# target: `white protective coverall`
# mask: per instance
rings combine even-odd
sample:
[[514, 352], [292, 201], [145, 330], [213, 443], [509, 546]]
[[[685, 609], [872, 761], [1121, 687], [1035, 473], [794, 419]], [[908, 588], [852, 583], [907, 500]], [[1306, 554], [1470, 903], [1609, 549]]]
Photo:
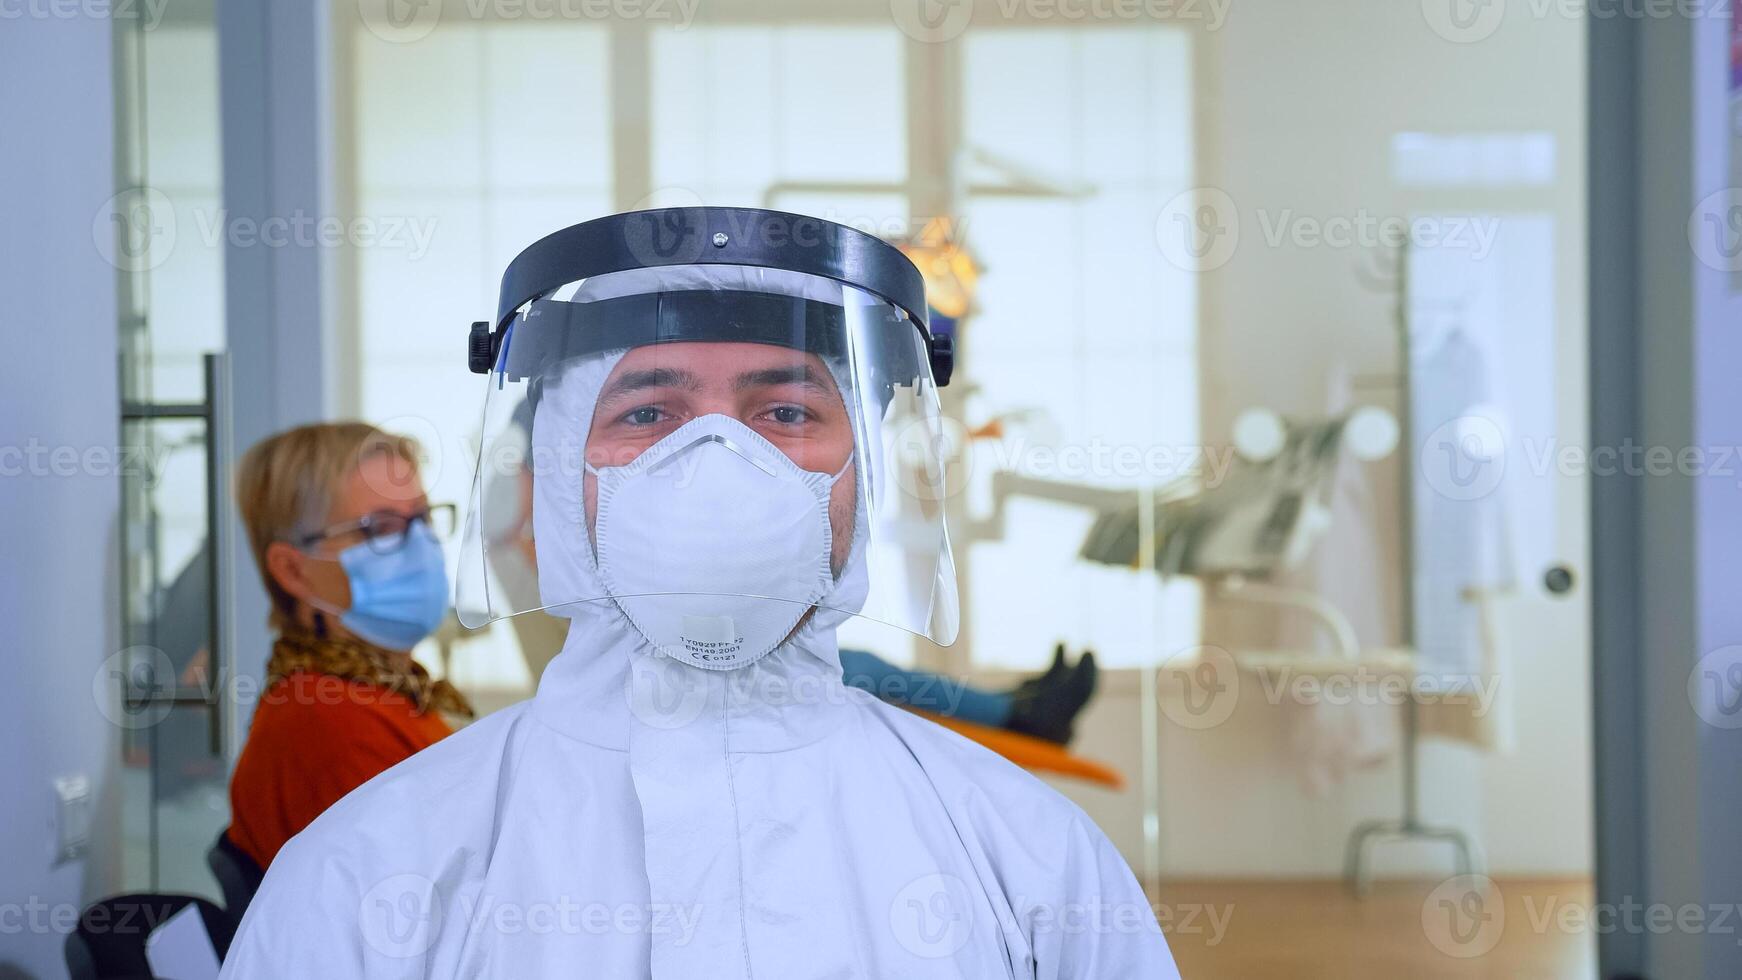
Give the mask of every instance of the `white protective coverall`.
[[[442, 977], [760, 978], [1175, 978], [1178, 974], [1152, 909], [1124, 859], [1079, 808], [1021, 769], [975, 743], [842, 683], [835, 633], [845, 614], [821, 606], [790, 639], [748, 667], [702, 670], [655, 652], [612, 601], [569, 606], [571, 632], [532, 700], [492, 714], [389, 770], [341, 800], [282, 849], [252, 903], [223, 968], [227, 978], [289, 977], [305, 980]], [[540, 480], [533, 510], [544, 594], [598, 595], [580, 481]], [[533, 446], [579, 457], [600, 388], [620, 354], [575, 361], [544, 394], [534, 426]], [[856, 543], [829, 604], [855, 609], [867, 586], [864, 557]], [[855, 541], [865, 534], [862, 503]]]

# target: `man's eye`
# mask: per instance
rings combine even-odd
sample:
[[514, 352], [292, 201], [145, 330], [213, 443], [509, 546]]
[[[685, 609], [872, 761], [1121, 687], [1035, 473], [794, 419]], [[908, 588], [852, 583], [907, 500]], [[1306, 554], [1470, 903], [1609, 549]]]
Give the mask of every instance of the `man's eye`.
[[654, 406], [645, 406], [630, 411], [623, 417], [624, 421], [638, 425], [652, 425], [662, 420], [663, 414], [660, 409]]
[[802, 407], [789, 405], [775, 407], [770, 413], [774, 421], [788, 425], [801, 423], [807, 420], [807, 414]]

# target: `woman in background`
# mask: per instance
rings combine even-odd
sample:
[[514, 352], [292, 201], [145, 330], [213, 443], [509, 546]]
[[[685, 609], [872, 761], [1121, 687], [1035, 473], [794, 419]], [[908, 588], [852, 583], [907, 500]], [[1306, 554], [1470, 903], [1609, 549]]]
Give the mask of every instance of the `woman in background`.
[[235, 490], [256, 563], [272, 603], [271, 624], [276, 632], [265, 687], [231, 783], [232, 820], [228, 840], [265, 869], [285, 843], [348, 792], [452, 732], [443, 714], [467, 717], [473, 712], [463, 696], [444, 680], [435, 682], [409, 651], [439, 626], [448, 609], [448, 586], [440, 536], [452, 529], [453, 505], [430, 506], [421, 483], [414, 444], [361, 422], [307, 425], [270, 437], [248, 451], [238, 470]]

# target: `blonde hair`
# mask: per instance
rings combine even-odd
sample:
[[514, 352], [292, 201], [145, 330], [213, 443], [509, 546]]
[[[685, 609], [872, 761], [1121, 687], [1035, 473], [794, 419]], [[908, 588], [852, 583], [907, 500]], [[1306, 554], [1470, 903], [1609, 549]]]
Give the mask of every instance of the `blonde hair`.
[[392, 435], [364, 422], [348, 421], [305, 425], [273, 435], [253, 446], [240, 461], [235, 478], [235, 494], [259, 574], [272, 601], [271, 626], [279, 631], [291, 624], [297, 601], [276, 584], [267, 568], [267, 549], [276, 541], [295, 543], [298, 537], [321, 530], [334, 500], [346, 480], [364, 461], [386, 453], [410, 463], [415, 473], [418, 466], [417, 444], [410, 438]]

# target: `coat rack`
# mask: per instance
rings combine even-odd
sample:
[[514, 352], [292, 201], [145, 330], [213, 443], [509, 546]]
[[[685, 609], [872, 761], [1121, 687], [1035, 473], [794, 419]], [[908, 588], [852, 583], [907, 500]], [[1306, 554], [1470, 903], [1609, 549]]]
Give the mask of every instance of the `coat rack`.
[[[1367, 284], [1394, 297], [1393, 314], [1398, 358], [1395, 377], [1402, 468], [1399, 483], [1400, 564], [1404, 571], [1400, 596], [1401, 635], [1406, 648], [1419, 652], [1415, 610], [1415, 512], [1413, 468], [1416, 460], [1409, 262], [1408, 243], [1397, 248], [1394, 269], [1358, 270]], [[1472, 850], [1467, 835], [1454, 827], [1430, 825], [1421, 820], [1419, 804], [1419, 711], [1414, 677], [1403, 707], [1401, 756], [1401, 815], [1396, 818], [1363, 821], [1351, 831], [1345, 854], [1345, 881], [1355, 894], [1365, 896], [1371, 889], [1370, 851], [1373, 844], [1426, 840], [1451, 844], [1459, 876], [1473, 873]]]

